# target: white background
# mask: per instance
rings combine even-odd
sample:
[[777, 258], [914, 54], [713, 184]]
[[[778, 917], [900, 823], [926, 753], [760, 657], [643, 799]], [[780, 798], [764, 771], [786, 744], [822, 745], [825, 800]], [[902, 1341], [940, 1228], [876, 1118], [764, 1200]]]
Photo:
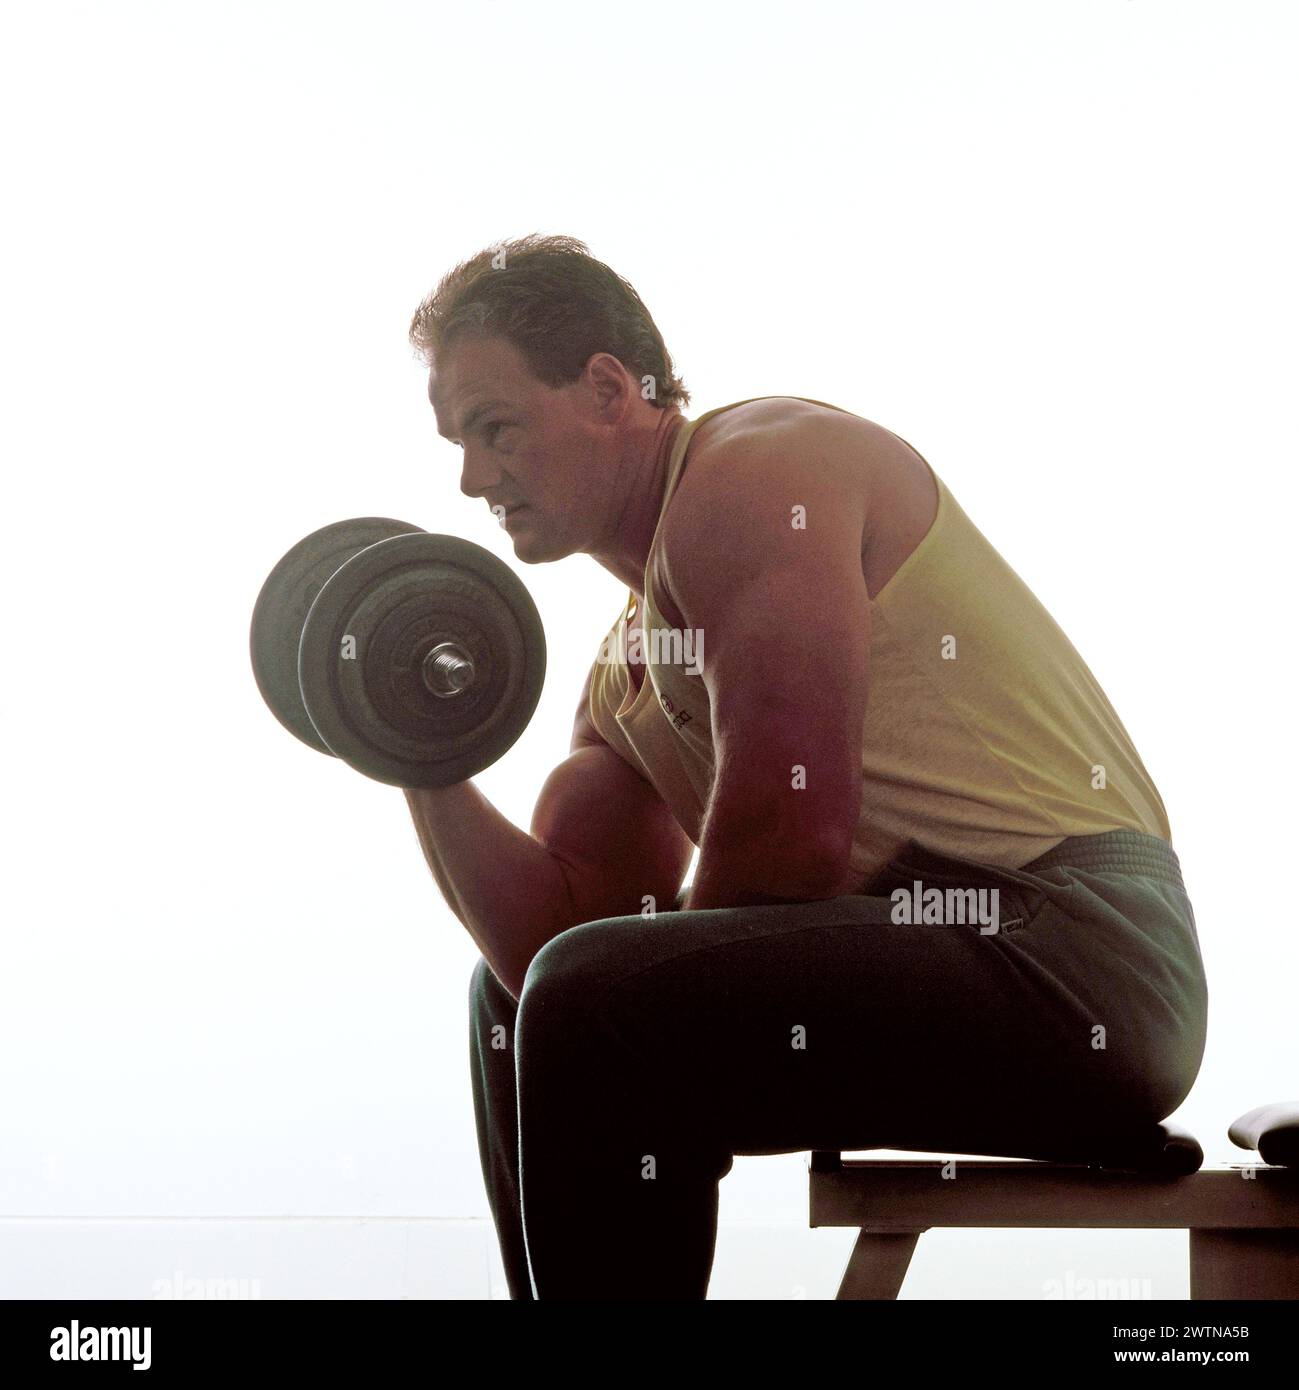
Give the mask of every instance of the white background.
[[[1164, 798], [1198, 920], [1211, 991], [1210, 1041], [1199, 1083], [1179, 1115], [1219, 1158], [1233, 1116], [1299, 1090], [1294, 1018], [1292, 577], [1294, 512], [1296, 9], [1287, 3], [1096, 0], [1047, 3], [749, 3], [683, 8], [586, 4], [7, 4], [0, 39], [4, 256], [0, 258], [5, 482], [4, 957], [0, 980], [0, 1213], [11, 1217], [364, 1216], [482, 1222], [486, 1215], [468, 1087], [466, 989], [478, 952], [431, 884], [401, 795], [299, 745], [266, 712], [248, 670], [247, 619], [266, 570], [301, 535], [341, 516], [392, 515], [511, 554], [487, 508], [458, 494], [458, 451], [440, 438], [405, 331], [414, 306], [451, 265], [499, 239], [535, 230], [573, 234], [638, 287], [693, 393], [690, 415], [751, 395], [802, 394], [848, 407], [909, 439], [1063, 626], [1113, 701]], [[527, 735], [478, 785], [523, 826], [544, 773], [566, 754], [572, 708], [585, 668], [626, 593], [586, 556], [523, 571], [548, 627], [549, 683]], [[782, 1260], [743, 1282], [745, 1223], [787, 1223], [786, 1246], [833, 1284], [851, 1233], [806, 1230], [806, 1156], [742, 1158], [724, 1183], [715, 1296], [799, 1296]], [[1084, 1267], [1076, 1236], [1025, 1233], [1042, 1267], [1029, 1278], [987, 1255], [1007, 1238], [963, 1237], [927, 1286], [931, 1296], [1040, 1297], [1044, 1280]], [[73, 1240], [35, 1283], [11, 1260], [5, 1289], [143, 1293], [175, 1264], [161, 1248], [123, 1290], [116, 1256], [85, 1288], [90, 1246]], [[1148, 1236], [1102, 1236], [1097, 1268], [1141, 1278], [1161, 1260]], [[203, 1267], [262, 1279], [262, 1296], [294, 1292], [307, 1276], [214, 1248]], [[487, 1295], [479, 1256], [444, 1268], [443, 1294]]]

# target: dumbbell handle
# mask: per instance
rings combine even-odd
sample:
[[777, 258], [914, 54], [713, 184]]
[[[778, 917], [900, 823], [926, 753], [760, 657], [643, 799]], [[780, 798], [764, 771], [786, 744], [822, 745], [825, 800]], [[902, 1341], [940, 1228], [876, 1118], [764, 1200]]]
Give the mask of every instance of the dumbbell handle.
[[459, 694], [474, 682], [475, 668], [470, 654], [453, 642], [443, 642], [438, 644], [427, 653], [422, 664], [422, 675], [424, 683], [431, 693], [440, 698], [448, 698]]

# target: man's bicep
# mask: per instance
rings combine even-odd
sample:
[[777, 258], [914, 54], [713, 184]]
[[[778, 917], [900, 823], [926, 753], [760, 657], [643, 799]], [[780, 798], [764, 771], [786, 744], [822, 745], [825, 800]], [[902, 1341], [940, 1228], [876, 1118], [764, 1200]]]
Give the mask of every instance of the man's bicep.
[[643, 912], [649, 898], [657, 911], [672, 909], [693, 853], [693, 845], [655, 789], [596, 734], [554, 769], [541, 789], [532, 818], [531, 834], [551, 852], [563, 870], [578, 922]]

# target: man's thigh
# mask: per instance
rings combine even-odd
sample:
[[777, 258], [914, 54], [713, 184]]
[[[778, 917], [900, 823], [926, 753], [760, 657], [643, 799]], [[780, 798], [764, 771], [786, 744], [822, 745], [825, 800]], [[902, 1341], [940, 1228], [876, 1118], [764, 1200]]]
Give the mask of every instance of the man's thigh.
[[540, 993], [552, 1018], [584, 1019], [612, 1033], [661, 1091], [660, 1103], [677, 1103], [737, 1153], [774, 1153], [813, 1148], [928, 1147], [973, 1152], [1014, 1152], [1053, 1128], [1094, 1127], [1114, 1106], [1121, 1077], [1093, 1047], [1092, 1021], [1066, 982], [1040, 967], [1030, 946], [1031, 932], [984, 934], [975, 923], [925, 925], [894, 922], [891, 898], [853, 895], [807, 904], [722, 909], [606, 919], [569, 929], [544, 946], [529, 969], [520, 1009]]

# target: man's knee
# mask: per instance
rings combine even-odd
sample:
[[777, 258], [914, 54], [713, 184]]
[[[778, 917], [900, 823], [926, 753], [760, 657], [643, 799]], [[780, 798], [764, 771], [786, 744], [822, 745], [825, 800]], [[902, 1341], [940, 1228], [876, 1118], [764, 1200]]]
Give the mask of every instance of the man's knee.
[[543, 997], [548, 1002], [574, 1007], [590, 1004], [616, 976], [618, 960], [629, 945], [629, 937], [638, 919], [632, 919], [630, 929], [625, 919], [604, 919], [569, 928], [547, 941], [534, 956], [526, 973], [520, 998], [520, 1007], [527, 999], [533, 1002], [534, 1010]]

